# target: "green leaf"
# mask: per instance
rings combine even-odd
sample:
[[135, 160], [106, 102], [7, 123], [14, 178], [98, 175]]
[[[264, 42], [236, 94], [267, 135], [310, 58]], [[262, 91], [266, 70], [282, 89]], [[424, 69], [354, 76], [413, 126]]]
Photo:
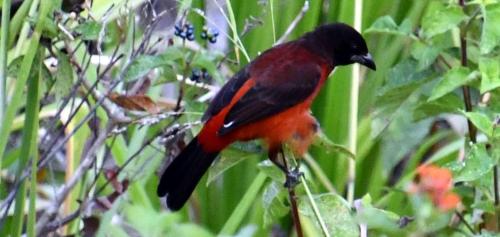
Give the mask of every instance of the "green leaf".
[[462, 139], [457, 139], [447, 144], [441, 148], [430, 157], [427, 161], [428, 164], [438, 162], [447, 158], [451, 156], [456, 157], [459, 152], [463, 147], [464, 141], [463, 137]]
[[207, 70], [207, 71], [217, 82], [222, 83], [223, 81], [222, 76], [217, 68], [217, 64], [215, 63], [219, 60], [218, 59], [222, 58], [222, 55], [218, 54], [201, 53], [197, 53], [193, 59], [190, 66], [194, 67], [203, 68]]
[[268, 177], [269, 177], [273, 180], [279, 182], [284, 182], [285, 180], [285, 176], [282, 170], [278, 168], [275, 164], [273, 164], [270, 160], [266, 159], [258, 164], [258, 168]]
[[385, 33], [399, 35], [408, 36], [412, 35], [412, 25], [409, 19], [405, 19], [399, 26], [397, 25], [392, 17], [388, 15], [378, 18], [366, 31], [365, 29], [365, 33]]
[[313, 145], [319, 146], [326, 149], [327, 152], [335, 152], [343, 154], [352, 159], [355, 159], [355, 155], [347, 148], [344, 146], [337, 144], [333, 143], [322, 131], [320, 131], [316, 134], [315, 139]]
[[486, 114], [478, 112], [466, 112], [465, 114], [469, 120], [471, 120], [474, 125], [482, 132], [488, 136], [492, 136], [493, 130], [493, 122]]
[[436, 35], [446, 32], [454, 28], [463, 21], [468, 18], [467, 17], [459, 6], [455, 5], [452, 5], [447, 7], [439, 7], [433, 8], [429, 7], [430, 13], [422, 19], [422, 27], [426, 38], [431, 38]]
[[481, 73], [481, 79], [480, 92], [483, 93], [490, 91], [499, 87], [500, 87], [500, 60], [497, 58], [480, 58], [479, 63], [479, 69]]
[[[381, 209], [376, 208], [372, 205], [371, 200], [371, 196], [367, 193], [361, 200], [357, 200], [355, 205], [357, 209], [357, 218], [359, 222], [367, 225], [369, 229], [380, 229], [386, 231], [395, 232], [393, 231], [398, 231], [399, 227], [397, 224], [400, 218], [397, 214], [392, 212]], [[357, 205], [360, 205], [359, 209]]]
[[183, 57], [181, 50], [176, 47], [169, 47], [166, 51], [159, 55], [154, 56], [148, 55], [143, 55], [136, 58], [127, 68], [124, 76], [126, 81], [132, 81], [144, 76], [148, 73], [153, 69], [164, 65], [168, 65], [174, 63], [172, 62]]
[[[11, 77], [16, 77], [19, 70], [20, 70], [22, 59], [23, 61], [23, 56], [20, 56], [12, 60], [8, 66], [8, 76]], [[47, 89], [51, 88], [55, 81], [55, 80], [49, 70], [45, 64], [41, 64], [42, 76], [43, 80], [44, 78], [45, 89]], [[35, 70], [31, 70], [29, 78], [33, 78], [38, 77], [38, 72]], [[37, 65], [36, 61], [39, 58], [35, 58], [33, 65]]]
[[[342, 197], [335, 194], [323, 194], [319, 195], [314, 195], [314, 200], [318, 207], [318, 209], [326, 224], [328, 231], [331, 236], [337, 236], [350, 237], [359, 236], [359, 228], [356, 221], [351, 212], [351, 209], [349, 205]], [[310, 218], [315, 224], [318, 229], [320, 228], [319, 224], [316, 219], [314, 213], [308, 200], [304, 196], [299, 203], [299, 210], [300, 214]]]
[[206, 184], [208, 185], [228, 169], [232, 167], [242, 161], [249, 158], [252, 159], [257, 159], [262, 155], [259, 153], [253, 153], [247, 152], [231, 147], [232, 148], [225, 149], [215, 163], [209, 170], [208, 176]]
[[80, 35], [82, 40], [97, 40], [101, 31], [103, 26], [102, 23], [101, 23], [94, 21], [87, 21], [75, 27], [74, 31]]
[[423, 119], [424, 119], [444, 113], [460, 113], [460, 111], [464, 109], [464, 104], [460, 97], [455, 94], [447, 94], [440, 98], [430, 102], [426, 99], [417, 105], [413, 112], [413, 119], [417, 121]]
[[449, 166], [454, 174], [454, 182], [467, 182], [476, 180], [480, 178], [484, 175], [491, 171], [495, 164], [493, 160], [487, 152], [484, 144], [474, 144], [466, 157], [464, 161], [460, 161], [454, 162]]
[[157, 56], [146, 55], [142, 55], [142, 56], [137, 57], [130, 65], [127, 69], [127, 70], [124, 77], [126, 81], [132, 81], [139, 78], [144, 76], [151, 70], [155, 68], [163, 65], [164, 63], [161, 57]]
[[469, 68], [463, 67], [456, 67], [449, 70], [437, 84], [433, 90], [432, 89], [431, 95], [427, 101], [432, 101], [437, 99], [451, 92], [457, 88], [469, 82], [475, 78], [475, 74], [471, 73]]
[[263, 216], [265, 226], [269, 226], [269, 225], [277, 222], [280, 218], [284, 216], [288, 213], [290, 209], [285, 204], [287, 197], [287, 193], [284, 188], [282, 184], [274, 181], [267, 186], [263, 193], [262, 198], [263, 205], [264, 211], [264, 218]]
[[494, 214], [495, 212], [495, 207], [493, 202], [491, 201], [479, 201], [472, 204], [471, 207], [475, 209], [480, 209], [486, 212], [488, 212]]
[[500, 3], [492, 4], [482, 7], [484, 21], [483, 26], [481, 38], [480, 47], [481, 54], [487, 54], [491, 52], [494, 48], [500, 44], [500, 28], [498, 27], [500, 24]]
[[[173, 229], [166, 235], [162, 235], [165, 236], [188, 237], [196, 236], [197, 237], [214, 237], [215, 235], [211, 233], [207, 230], [197, 225], [189, 223], [184, 223], [186, 224], [181, 224], [175, 225]], [[156, 236], [154, 235], [142, 235], [145, 236]], [[159, 223], [159, 225], [161, 225], [166, 226], [163, 224]], [[161, 235], [155, 235], [158, 236], [163, 236]]]
[[396, 103], [400, 104], [407, 99], [414, 92], [430, 79], [432, 75], [430, 70], [417, 71], [416, 69], [418, 64], [418, 62], [412, 59], [408, 59], [401, 62], [391, 68], [387, 76], [386, 85], [382, 88], [377, 96], [377, 105], [390, 105]]
[[57, 70], [55, 78], [54, 88], [56, 95], [60, 98], [67, 95], [71, 90], [72, 84], [73, 86], [74, 78], [73, 69], [71, 65], [69, 56], [67, 54], [60, 52], [58, 55], [58, 61]]
[[132, 226], [143, 236], [163, 236], [168, 226], [172, 226], [179, 221], [180, 216], [176, 213], [159, 212], [151, 208], [146, 207], [141, 205], [135, 205], [131, 204], [124, 207], [127, 219]]
[[438, 56], [440, 52], [440, 49], [432, 45], [428, 45], [423, 43], [419, 41], [416, 41], [412, 46], [412, 48], [411, 55], [418, 61], [417, 70], [418, 71], [425, 69], [434, 63]]

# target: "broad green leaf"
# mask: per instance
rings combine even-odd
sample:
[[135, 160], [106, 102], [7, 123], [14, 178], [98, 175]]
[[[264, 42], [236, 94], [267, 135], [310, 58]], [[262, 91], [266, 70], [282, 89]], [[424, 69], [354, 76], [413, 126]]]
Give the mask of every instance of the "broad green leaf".
[[481, 81], [480, 92], [483, 93], [490, 91], [499, 87], [500, 87], [500, 60], [497, 58], [480, 58], [479, 63], [479, 69], [481, 73]]
[[[335, 194], [323, 194], [319, 195], [314, 195], [313, 198], [326, 225], [328, 231], [331, 236], [337, 236], [350, 237], [359, 236], [359, 228], [356, 221], [351, 212], [351, 209], [349, 205], [342, 197]], [[299, 201], [299, 213], [311, 219], [315, 224], [319, 230], [320, 226], [317, 221], [308, 199], [304, 197]], [[321, 233], [321, 230], [317, 232]]]
[[[374, 207], [371, 202], [371, 198], [369, 194], [367, 194], [360, 200], [356, 200], [360, 203], [355, 204], [357, 211], [357, 218], [358, 222], [362, 223], [367, 225], [369, 229], [378, 229], [393, 232], [399, 230], [398, 222], [400, 218], [398, 215], [392, 212], [380, 209]], [[360, 205], [359, 209], [357, 205]]]
[[478, 179], [489, 172], [494, 167], [495, 163], [486, 150], [485, 145], [483, 144], [474, 144], [471, 148], [466, 157], [464, 161], [456, 161], [449, 165], [450, 169], [454, 174], [454, 182], [464, 182], [473, 181]]
[[81, 37], [81, 39], [86, 40], [97, 40], [101, 31], [103, 26], [102, 23], [101, 23], [94, 21], [87, 21], [84, 23], [79, 25], [74, 29], [76, 33], [78, 33]]
[[60, 98], [68, 94], [71, 90], [72, 85], [74, 80], [73, 69], [71, 65], [70, 60], [67, 54], [61, 52], [61, 53], [58, 54], [58, 60], [57, 71], [56, 73], [54, 87], [56, 95]]
[[174, 63], [172, 62], [183, 57], [181, 50], [175, 47], [169, 47], [166, 51], [161, 54], [153, 56], [151, 55], [143, 55], [136, 58], [130, 65], [126, 70], [125, 75], [125, 81], [132, 81], [144, 76], [148, 73], [153, 69], [164, 65], [168, 65]]
[[173, 213], [159, 212], [151, 208], [146, 207], [141, 205], [136, 205], [130, 204], [125, 207], [125, 211], [126, 217], [130, 224], [143, 236], [164, 236], [168, 226], [172, 226], [175, 223], [179, 221], [180, 215]]
[[125, 80], [128, 81], [132, 81], [146, 75], [149, 71], [155, 68], [160, 66], [164, 63], [160, 56], [155, 56], [147, 55], [144, 55], [137, 57], [130, 65], [127, 69], [125, 75]]
[[495, 207], [493, 202], [491, 201], [479, 201], [472, 204], [471, 207], [476, 209], [480, 209], [486, 212], [493, 213], [491, 214], [495, 213]]
[[456, 67], [449, 70], [437, 84], [433, 90], [432, 89], [431, 95], [427, 101], [432, 101], [437, 99], [451, 92], [457, 88], [461, 86], [466, 84], [475, 78], [471, 73], [469, 68], [461, 67]]
[[468, 18], [467, 17], [459, 6], [455, 5], [452, 5], [447, 7], [443, 7], [429, 8], [430, 13], [422, 19], [422, 26], [424, 33], [427, 38], [431, 38], [436, 35], [446, 32], [456, 27], [463, 21]]
[[263, 193], [262, 198], [263, 205], [264, 211], [264, 225], [267, 226], [277, 222], [280, 218], [286, 215], [291, 210], [285, 204], [287, 197], [287, 193], [282, 184], [274, 181], [267, 186]]
[[471, 120], [474, 125], [482, 132], [488, 136], [492, 136], [493, 128], [493, 122], [486, 114], [478, 112], [466, 112], [465, 114], [469, 120]]
[[431, 78], [432, 74], [430, 70], [417, 71], [416, 69], [418, 64], [418, 62], [412, 59], [408, 59], [401, 62], [397, 64], [397, 65], [390, 69], [387, 77], [386, 84], [380, 91], [377, 97], [377, 105], [384, 105], [397, 103], [401, 103], [407, 99], [414, 91], [418, 89]]
[[232, 147], [224, 150], [221, 155], [219, 159], [217, 159], [213, 166], [209, 170], [208, 176], [206, 184], [208, 185], [228, 169], [232, 167], [242, 161], [249, 158], [252, 159], [257, 159], [262, 156], [260, 153], [254, 153], [246, 152]]
[[337, 144], [333, 143], [322, 131], [320, 131], [316, 134], [313, 145], [319, 146], [323, 148], [328, 152], [337, 152], [343, 154], [352, 159], [355, 159], [355, 155], [347, 148], [344, 146]]
[[460, 97], [455, 94], [450, 94], [445, 95], [442, 97], [433, 101], [427, 101], [426, 99], [416, 106], [413, 112], [413, 116], [414, 120], [419, 120], [424, 119], [444, 113], [460, 113], [464, 108], [464, 104]]
[[266, 159], [258, 164], [258, 168], [267, 176], [271, 178], [273, 180], [279, 182], [284, 182], [285, 180], [285, 176], [282, 170], [280, 169], [268, 159]]
[[419, 41], [416, 41], [412, 46], [411, 54], [418, 62], [417, 70], [419, 71], [425, 69], [434, 63], [440, 52], [440, 49], [432, 45], [428, 45], [423, 43]]
[[494, 48], [500, 44], [500, 27], [498, 27], [500, 24], [500, 3], [496, 3], [498, 4], [493, 4], [482, 7], [483, 17], [484, 21], [483, 26], [480, 46], [482, 54], [487, 54], [491, 52]]
[[392, 17], [388, 15], [387, 15], [377, 19], [366, 31], [365, 29], [365, 33], [386, 33], [399, 35], [410, 36], [412, 33], [412, 28], [411, 23], [409, 19], [405, 19], [399, 26], [397, 25]]

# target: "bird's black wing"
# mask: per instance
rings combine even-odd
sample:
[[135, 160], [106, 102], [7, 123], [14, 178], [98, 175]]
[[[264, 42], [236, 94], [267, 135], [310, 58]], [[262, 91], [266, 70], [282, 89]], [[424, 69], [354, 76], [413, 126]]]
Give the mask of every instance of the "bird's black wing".
[[205, 112], [202, 118], [202, 121], [206, 121], [213, 116], [219, 113], [223, 108], [229, 104], [236, 93], [242, 86], [250, 77], [249, 70], [249, 66], [242, 69], [229, 80], [220, 90], [215, 97], [211, 102], [208, 108]]
[[291, 63], [279, 69], [270, 69], [269, 72], [263, 73], [262, 78], [257, 79], [255, 85], [236, 102], [225, 117], [224, 124], [218, 131], [218, 135], [222, 136], [229, 133], [235, 129], [247, 124], [266, 118], [279, 113], [304, 101], [314, 92], [320, 82], [321, 72], [321, 67], [317, 64], [311, 62], [302, 64]]

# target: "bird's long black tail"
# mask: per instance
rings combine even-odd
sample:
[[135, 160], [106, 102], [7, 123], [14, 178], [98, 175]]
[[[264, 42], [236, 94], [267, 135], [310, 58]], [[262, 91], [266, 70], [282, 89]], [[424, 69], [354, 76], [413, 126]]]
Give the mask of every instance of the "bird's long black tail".
[[219, 152], [211, 153], [205, 152], [199, 142], [197, 137], [195, 137], [172, 162], [165, 170], [160, 180], [157, 190], [157, 195], [161, 197], [166, 196], [166, 203], [168, 208], [173, 211], [179, 210], [185, 203], [188, 199], [203, 175], [217, 156]]

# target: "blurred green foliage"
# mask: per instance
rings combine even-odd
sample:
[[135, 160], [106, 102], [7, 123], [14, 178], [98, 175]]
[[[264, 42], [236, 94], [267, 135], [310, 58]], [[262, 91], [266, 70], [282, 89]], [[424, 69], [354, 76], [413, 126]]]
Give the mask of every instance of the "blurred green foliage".
[[[294, 235], [287, 192], [282, 185], [284, 175], [268, 161], [260, 142], [238, 143], [227, 149], [200, 183], [188, 204], [178, 213], [165, 211], [156, 195], [157, 171], [165, 157], [176, 152], [169, 149], [163, 153], [163, 144], [159, 136], [175, 126], [188, 128], [180, 139], [188, 140], [200, 130], [199, 120], [208, 103], [198, 99], [208, 92], [188, 80], [195, 69], [205, 69], [216, 85], [220, 85], [248, 62], [245, 51], [251, 59], [274, 45], [304, 8], [305, 1], [286, 0], [256, 1], [217, 1], [230, 29], [217, 40], [229, 40], [229, 55], [207, 49], [208, 42], [197, 36], [208, 22], [200, 11], [208, 5], [208, 1], [179, 1], [167, 10], [178, 12], [169, 26], [186, 21], [193, 25], [196, 37], [194, 43], [173, 36], [173, 27], [167, 27], [166, 39], [153, 38], [161, 47], [137, 55], [141, 40], [148, 38], [148, 26], [136, 25], [135, 18], [142, 13], [133, 10], [146, 1], [114, 1], [94, 0], [90, 13], [84, 9], [78, 21], [60, 10], [60, 2], [25, 1], [27, 5], [40, 4], [41, 8], [32, 7], [25, 23], [13, 17], [14, 32], [6, 37], [18, 37], [10, 50], [0, 53], [8, 55], [9, 112], [2, 125], [1, 150], [0, 199], [6, 200], [28, 168], [27, 159], [48, 154], [32, 145], [32, 135], [46, 133], [49, 120], [64, 134], [82, 125], [58, 155], [63, 157], [63, 170], [44, 167], [36, 174], [48, 171], [50, 178], [31, 179], [33, 186], [21, 185], [14, 208], [9, 211], [2, 210], [0, 236], [18, 236], [26, 230], [34, 237], [34, 221], [26, 222], [24, 216], [44, 209], [55, 193], [78, 169], [80, 162], [98, 136], [97, 131], [111, 124], [115, 130], [107, 135], [104, 143], [95, 150], [96, 161], [92, 169], [87, 169], [65, 200], [60, 212], [63, 217], [79, 211], [76, 218], [60, 229], [61, 233], [104, 236], [274, 236]], [[355, 204], [345, 201], [349, 154], [343, 147], [347, 145], [350, 103], [351, 67], [338, 68], [321, 91], [312, 109], [325, 135], [310, 150], [310, 159], [300, 160], [307, 184], [332, 236], [357, 236], [366, 229], [373, 236], [492, 236], [500, 229], [497, 167], [500, 157], [500, 27], [500, 1], [465, 1], [466, 6], [460, 6], [459, 1], [427, 0], [412, 1], [398, 0], [385, 1], [365, 0], [363, 4], [362, 30], [377, 66], [377, 72], [363, 71], [358, 109], [359, 115], [356, 158]], [[98, 97], [84, 97], [85, 93], [94, 90], [104, 95], [108, 89], [121, 93], [131, 90], [131, 85], [145, 78], [150, 81], [145, 95], [157, 102], [165, 96], [162, 86], [172, 83], [183, 89], [183, 114], [159, 119], [151, 114], [126, 112], [133, 120], [114, 124], [110, 111], [99, 105]], [[453, 172], [455, 192], [461, 196], [462, 202], [457, 212], [439, 210], [428, 196], [409, 192], [417, 167], [422, 163], [444, 166]], [[311, 0], [303, 16], [288, 38], [292, 40], [322, 24], [339, 21], [352, 24], [356, 1]], [[296, 188], [305, 236], [319, 236], [322, 232], [310, 205], [305, 187], [303, 183]], [[119, 62], [102, 74], [106, 64], [92, 63], [81, 69], [88, 58], [89, 42], [96, 42], [106, 58], [122, 57]], [[38, 50], [45, 56], [58, 58], [55, 71], [39, 60]], [[84, 87], [72, 90], [78, 79], [98, 84], [97, 89]], [[470, 90], [471, 111], [465, 108], [463, 90]], [[477, 138], [463, 131], [460, 126], [478, 128]], [[27, 196], [37, 198], [25, 213], [23, 202]], [[62, 108], [67, 116], [55, 121], [48, 119]], [[40, 105], [40, 114], [25, 111]], [[89, 121], [86, 116], [94, 111], [98, 114]], [[114, 88], [109, 86], [120, 79], [124, 81]], [[26, 80], [30, 96], [25, 97]], [[17, 121], [24, 127], [9, 126]], [[146, 123], [144, 117], [159, 121]], [[81, 203], [90, 204], [81, 210]], [[63, 104], [66, 97], [72, 102]], [[67, 117], [73, 111], [74, 118]]]

